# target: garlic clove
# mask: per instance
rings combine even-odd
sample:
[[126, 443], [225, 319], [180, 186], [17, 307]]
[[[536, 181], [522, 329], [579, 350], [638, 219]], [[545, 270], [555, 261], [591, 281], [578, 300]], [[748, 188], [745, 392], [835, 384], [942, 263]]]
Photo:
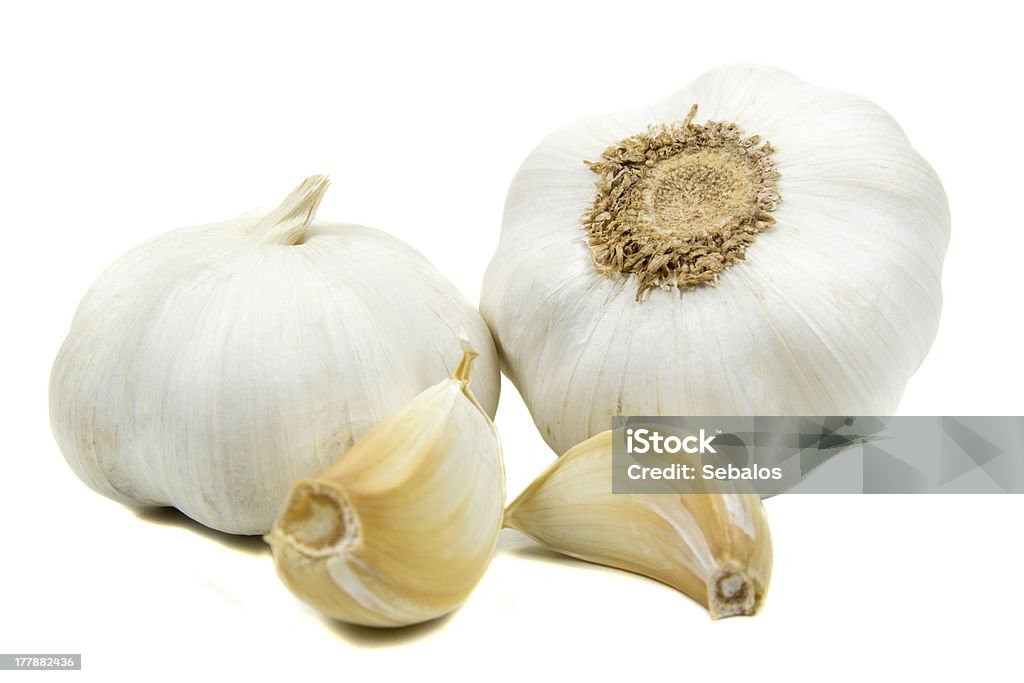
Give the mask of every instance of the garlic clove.
[[265, 538], [272, 547], [278, 574], [293, 593], [324, 614], [349, 623], [390, 627], [408, 625], [443, 616], [463, 603], [488, 566], [501, 526], [505, 479], [496, 428], [468, 388], [474, 352], [467, 348], [454, 377], [425, 390], [375, 426], [319, 478], [296, 482], [285, 509]]
[[636, 494], [612, 492], [612, 431], [605, 431], [575, 446], [550, 465], [505, 511], [504, 525], [519, 531], [552, 550], [587, 561], [627, 570], [658, 580], [686, 594], [708, 609], [713, 619], [757, 613], [769, 584], [773, 552], [766, 517], [758, 495], [751, 493]]

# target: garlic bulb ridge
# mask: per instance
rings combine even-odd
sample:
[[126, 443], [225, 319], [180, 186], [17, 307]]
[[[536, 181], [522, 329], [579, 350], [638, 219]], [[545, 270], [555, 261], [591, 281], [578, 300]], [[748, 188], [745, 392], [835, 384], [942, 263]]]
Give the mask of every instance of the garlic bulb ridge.
[[647, 107], [576, 122], [550, 135], [527, 157], [509, 188], [500, 242], [483, 282], [480, 309], [495, 338], [504, 370], [518, 388], [545, 440], [558, 453], [609, 427], [612, 415], [891, 415], [908, 380], [924, 358], [936, 334], [941, 306], [941, 271], [951, 224], [942, 184], [890, 116], [866, 99], [812, 85], [771, 66], [730, 65], [712, 70], [670, 98]]

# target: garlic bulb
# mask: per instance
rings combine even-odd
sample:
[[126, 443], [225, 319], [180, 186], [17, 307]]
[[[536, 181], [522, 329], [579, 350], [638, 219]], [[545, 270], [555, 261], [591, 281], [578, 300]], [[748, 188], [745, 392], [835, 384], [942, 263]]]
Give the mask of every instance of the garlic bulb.
[[940, 274], [949, 234], [949, 209], [939, 179], [884, 110], [862, 98], [810, 85], [774, 67], [736, 65], [714, 69], [669, 99], [642, 109], [588, 119], [563, 128], [543, 141], [524, 162], [509, 190], [500, 244], [484, 280], [480, 309], [496, 340], [504, 368], [521, 393], [545, 439], [557, 453], [607, 428], [612, 415], [888, 415], [894, 412], [908, 379], [921, 363], [936, 334], [941, 304]]
[[296, 483], [286, 508], [266, 539], [272, 546], [279, 576], [297, 596], [327, 615], [348, 622], [373, 626], [402, 626], [440, 617], [461, 605], [488, 566], [501, 526], [505, 486], [500, 446], [494, 425], [468, 388], [474, 352], [468, 348], [454, 377], [427, 389], [369, 431], [321, 477]]
[[53, 368], [50, 389], [50, 419], [59, 447], [78, 476], [95, 490], [117, 500], [138, 505], [173, 506], [203, 524], [227, 532], [252, 534], [268, 532], [295, 479], [320, 474], [372, 426], [425, 388], [451, 375], [461, 331], [481, 353], [477, 389], [484, 411], [494, 414], [500, 389], [497, 362], [489, 332], [474, 308], [418, 252], [396, 239], [367, 227], [312, 222], [328, 180], [320, 175], [306, 180], [275, 210], [261, 219], [245, 219], [165, 233], [131, 250], [107, 269], [82, 300]]
[[[706, 607], [713, 618], [755, 614], [761, 604], [771, 578], [772, 550], [766, 518], [758, 494], [741, 491], [742, 483], [738, 481], [730, 492], [680, 494], [666, 493], [648, 494], [612, 493], [612, 431], [603, 432], [570, 449], [544, 472], [506, 509], [505, 525], [526, 534], [546, 547], [581, 559], [638, 573], [672, 586]], [[699, 467], [698, 460], [686, 455], [694, 466]], [[703, 484], [695, 479], [694, 489]]]

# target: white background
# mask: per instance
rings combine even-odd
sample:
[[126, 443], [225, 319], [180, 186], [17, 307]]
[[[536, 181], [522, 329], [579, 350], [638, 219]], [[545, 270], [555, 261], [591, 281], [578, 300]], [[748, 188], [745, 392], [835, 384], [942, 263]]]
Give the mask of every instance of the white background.
[[[304, 176], [326, 171], [334, 181], [319, 216], [383, 228], [420, 249], [473, 300], [498, 236], [505, 190], [521, 159], [547, 132], [580, 116], [636, 106], [664, 97], [712, 66], [733, 60], [775, 63], [810, 81], [869, 96], [892, 113], [945, 182], [953, 217], [941, 331], [929, 357], [908, 387], [900, 414], [1024, 414], [1019, 314], [1022, 268], [1019, 22], [997, 4], [899, 3], [541, 2], [391, 5], [383, 3], [94, 3], [5, 3], [0, 13], [0, 133], [3, 451], [0, 455], [0, 652], [82, 652], [84, 672], [40, 675], [108, 680], [236, 673], [319, 677], [323, 680], [629, 678], [765, 677], [770, 680], [937, 678], [1007, 679], [1020, 660], [1023, 497], [783, 496], [767, 501], [777, 559], [765, 610], [755, 618], [712, 622], [696, 604], [668, 588], [636, 576], [549, 556], [506, 530], [491, 568], [463, 610], [439, 622], [394, 633], [331, 624], [297, 601], [279, 584], [263, 542], [210, 533], [172, 512], [141, 513], [108, 501], [81, 484], [62, 460], [49, 432], [46, 394], [49, 369], [79, 298], [104, 266], [133, 244], [161, 231], [227, 218], [257, 206], [271, 207]], [[512, 496], [554, 457], [539, 438], [516, 392], [506, 381], [498, 416]]]

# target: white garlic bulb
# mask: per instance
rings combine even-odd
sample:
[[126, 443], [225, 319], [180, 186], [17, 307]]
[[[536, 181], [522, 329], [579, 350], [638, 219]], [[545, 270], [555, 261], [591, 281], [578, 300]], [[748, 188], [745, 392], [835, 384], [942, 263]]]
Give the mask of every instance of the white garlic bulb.
[[559, 453], [609, 427], [612, 415], [888, 415], [894, 412], [909, 377], [919, 367], [936, 334], [941, 304], [940, 275], [950, 229], [947, 203], [940, 181], [890, 116], [866, 99], [810, 85], [779, 69], [736, 64], [712, 70], [675, 95], [650, 107], [575, 122], [548, 137], [526, 158], [509, 191], [500, 243], [482, 287], [481, 311], [495, 337], [504, 369], [521, 392], [545, 440]]
[[490, 563], [503, 521], [504, 477], [500, 443], [494, 424], [477, 402], [469, 386], [474, 352], [469, 345], [453, 377], [425, 390], [374, 427], [320, 477], [297, 482], [286, 507], [265, 540], [272, 546], [278, 575], [294, 594], [326, 615], [351, 623], [372, 626], [403, 626], [437, 618], [461, 606]]
[[119, 501], [146, 506], [173, 506], [207, 526], [234, 534], [267, 533], [296, 479], [320, 474], [371, 427], [425, 388], [451, 375], [460, 353], [459, 336], [463, 333], [480, 353], [476, 389], [481, 405], [493, 416], [500, 386], [494, 345], [478, 312], [417, 252], [397, 239], [367, 227], [312, 222], [328, 183], [324, 176], [307, 179], [275, 210], [262, 219], [243, 219], [166, 233], [132, 249], [105, 271], [82, 300], [52, 370], [49, 414], [58, 445], [77, 475], [92, 488]]

